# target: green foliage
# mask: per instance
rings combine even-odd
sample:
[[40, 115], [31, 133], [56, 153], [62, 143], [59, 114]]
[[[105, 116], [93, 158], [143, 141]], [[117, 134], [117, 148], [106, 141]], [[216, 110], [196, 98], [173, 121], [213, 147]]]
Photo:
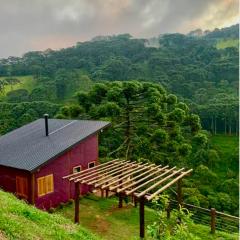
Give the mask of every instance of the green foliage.
[[174, 209], [171, 213], [171, 217], [167, 218], [166, 214], [166, 210], [168, 206], [168, 197], [165, 195], [161, 195], [163, 196], [158, 197], [153, 200], [153, 206], [156, 211], [157, 211], [158, 217], [157, 221], [147, 227], [148, 234], [155, 240], [168, 239], [184, 240], [193, 239], [200, 239], [195, 236], [189, 231], [189, 225], [193, 223], [191, 219], [191, 215], [188, 210], [181, 207], [180, 206], [179, 210]]
[[[91, 90], [87, 93], [81, 92], [77, 93], [78, 100], [82, 110], [78, 117], [81, 118], [88, 118], [110, 120], [113, 126], [105, 133], [105, 137], [101, 140], [102, 145], [100, 154], [104, 157], [124, 157], [133, 159], [144, 158], [150, 158], [152, 161], [169, 163], [172, 161], [182, 161], [191, 154], [191, 138], [183, 136], [189, 132], [186, 128], [194, 128], [196, 133], [199, 130], [195, 127], [199, 122], [199, 118], [195, 115], [190, 114], [188, 108], [183, 105], [183, 109], [176, 107], [177, 99], [173, 94], [167, 95], [163, 87], [157, 84], [145, 83], [134, 81], [126, 81], [124, 82], [108, 82], [95, 84]], [[69, 112], [69, 107], [67, 106], [60, 109], [60, 118], [66, 118], [73, 117]]]
[[39, 118], [42, 118], [45, 113], [49, 113], [48, 114], [53, 117], [59, 110], [59, 105], [47, 102], [34, 102], [12, 103], [1, 103], [0, 101], [0, 135], [8, 132], [9, 131], [19, 127], [23, 125]]
[[28, 91], [24, 89], [16, 89], [18, 90], [14, 90], [7, 93], [7, 101], [10, 102], [21, 102], [28, 101], [29, 97]]

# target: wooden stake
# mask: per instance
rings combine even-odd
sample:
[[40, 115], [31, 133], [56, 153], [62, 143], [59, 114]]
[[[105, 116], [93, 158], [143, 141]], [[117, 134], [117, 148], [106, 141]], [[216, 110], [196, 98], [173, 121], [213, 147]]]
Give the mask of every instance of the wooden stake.
[[138, 204], [137, 197], [134, 196], [134, 205], [136, 208]]
[[106, 196], [107, 199], [109, 195], [109, 189], [107, 189], [105, 190]]
[[144, 218], [144, 207], [145, 201], [144, 197], [142, 197], [139, 199], [140, 205], [139, 211], [140, 219], [140, 239], [144, 239], [145, 235]]
[[183, 202], [182, 197], [182, 179], [179, 179], [177, 182], [177, 198], [178, 204], [182, 206]]
[[170, 219], [171, 208], [170, 201], [169, 203], [166, 210], [167, 212], [167, 219]]
[[123, 197], [122, 193], [119, 193], [119, 203], [118, 207], [121, 208], [122, 208], [123, 204]]
[[75, 223], [79, 223], [79, 205], [80, 189], [80, 184], [81, 183], [77, 182], [75, 184]]
[[100, 189], [101, 193], [101, 198], [105, 197], [104, 196], [104, 190]]
[[211, 208], [211, 212], [210, 210], [211, 216], [211, 233], [214, 234], [216, 229], [216, 212], [215, 208]]

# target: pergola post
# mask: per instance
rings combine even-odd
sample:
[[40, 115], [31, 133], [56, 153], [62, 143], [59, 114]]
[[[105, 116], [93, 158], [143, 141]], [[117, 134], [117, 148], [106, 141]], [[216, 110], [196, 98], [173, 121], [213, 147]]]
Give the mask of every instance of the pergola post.
[[177, 198], [178, 204], [182, 206], [183, 202], [182, 195], [182, 179], [179, 179], [177, 182]]
[[[192, 172], [192, 169], [186, 171], [182, 168], [177, 170], [176, 167], [169, 168], [169, 166], [157, 166], [153, 164], [143, 163], [145, 164], [122, 160], [117, 163], [116, 160], [114, 160], [109, 163], [104, 163], [90, 169], [86, 169], [78, 173], [74, 173], [62, 178], [75, 182], [75, 223], [79, 223], [79, 207], [80, 188], [82, 183], [95, 188], [95, 189], [100, 188], [102, 197], [106, 194], [108, 197], [108, 191], [115, 192], [118, 194], [119, 200], [118, 207], [123, 208], [123, 198], [132, 194], [135, 207], [139, 206], [139, 222], [140, 238], [144, 240], [145, 234], [144, 211], [145, 201], [150, 201], [167, 189], [173, 185], [177, 184], [177, 198], [179, 206], [183, 204], [182, 191], [182, 178]], [[212, 211], [212, 230], [215, 224], [214, 214]], [[168, 219], [170, 216], [170, 207], [167, 213]]]
[[138, 203], [137, 197], [134, 196], [134, 207], [137, 207]]
[[105, 197], [104, 196], [104, 190], [102, 189], [100, 189], [101, 194], [101, 198]]
[[106, 192], [106, 198], [108, 198], [109, 194], [109, 189], [106, 189], [105, 194]]
[[145, 235], [145, 231], [144, 220], [144, 209], [145, 201], [144, 197], [141, 197], [139, 200], [140, 205], [139, 209], [140, 225], [140, 239], [144, 239]]
[[119, 202], [118, 207], [121, 208], [122, 208], [123, 204], [123, 197], [122, 193], [119, 193]]
[[81, 183], [77, 182], [75, 184], [75, 216], [74, 221], [75, 223], [79, 223], [79, 205], [80, 189], [80, 184]]

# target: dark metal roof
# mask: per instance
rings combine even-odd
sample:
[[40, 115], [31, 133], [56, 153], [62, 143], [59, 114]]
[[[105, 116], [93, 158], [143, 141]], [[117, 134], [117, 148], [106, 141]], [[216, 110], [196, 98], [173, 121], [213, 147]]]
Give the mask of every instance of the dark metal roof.
[[40, 119], [33, 122], [0, 137], [0, 165], [26, 170], [32, 172], [50, 160], [62, 154], [89, 136], [96, 133], [111, 124], [109, 122], [84, 120], [69, 120], [49, 119], [49, 136], [45, 136], [45, 126], [44, 119]]

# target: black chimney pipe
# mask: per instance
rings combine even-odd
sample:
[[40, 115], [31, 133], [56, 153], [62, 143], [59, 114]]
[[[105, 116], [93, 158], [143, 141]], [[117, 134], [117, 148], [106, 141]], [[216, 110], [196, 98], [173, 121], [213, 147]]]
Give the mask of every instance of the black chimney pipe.
[[48, 125], [48, 119], [49, 115], [48, 114], [44, 114], [45, 122], [45, 128], [46, 136], [50, 135], [49, 134]]

